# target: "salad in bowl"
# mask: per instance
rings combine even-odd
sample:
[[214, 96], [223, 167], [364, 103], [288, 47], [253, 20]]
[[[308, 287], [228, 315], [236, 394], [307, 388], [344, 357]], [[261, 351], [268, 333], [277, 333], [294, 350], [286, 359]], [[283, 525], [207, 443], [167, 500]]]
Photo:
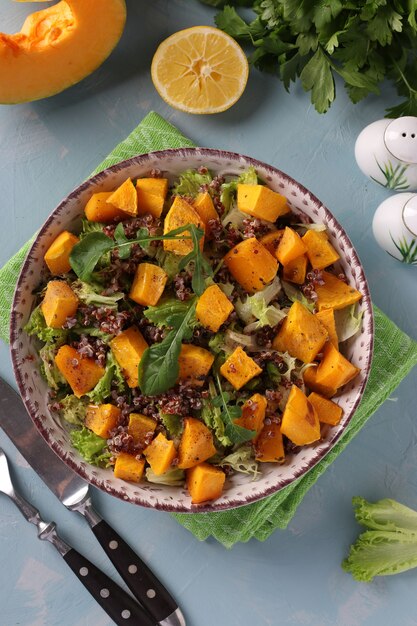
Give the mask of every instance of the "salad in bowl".
[[[142, 162], [142, 167], [118, 170], [118, 184], [86, 185], [66, 222], [52, 218], [54, 226], [36, 259], [42, 268], [28, 311], [12, 321], [13, 357], [18, 380], [22, 384], [23, 346], [29, 347], [37, 364], [36, 385], [46, 390], [44, 417], [27, 393], [23, 394], [39, 429], [55, 450], [81, 474], [112, 492], [142, 504], [177, 510], [215, 510], [248, 502], [281, 488], [312, 467], [341, 435], [362, 393], [370, 363], [371, 343], [352, 349], [371, 319], [366, 281], [350, 280], [343, 267], [346, 252], [328, 220], [298, 211], [283, 188], [274, 188], [273, 180], [256, 161], [242, 161], [233, 173], [200, 154], [200, 159], [173, 170], [166, 158]], [[18, 285], [15, 309], [23, 305]], [[165, 506], [155, 496], [159, 492], [164, 492]], [[16, 325], [20, 344], [16, 348]]]

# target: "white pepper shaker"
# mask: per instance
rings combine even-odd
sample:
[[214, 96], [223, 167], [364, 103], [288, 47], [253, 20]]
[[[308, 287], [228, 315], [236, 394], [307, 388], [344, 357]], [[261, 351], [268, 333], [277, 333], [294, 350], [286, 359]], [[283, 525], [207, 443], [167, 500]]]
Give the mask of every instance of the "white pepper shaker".
[[374, 215], [372, 227], [375, 238], [378, 244], [391, 256], [404, 263], [413, 265], [417, 267], [417, 194], [409, 193], [399, 193], [388, 198], [379, 205]]

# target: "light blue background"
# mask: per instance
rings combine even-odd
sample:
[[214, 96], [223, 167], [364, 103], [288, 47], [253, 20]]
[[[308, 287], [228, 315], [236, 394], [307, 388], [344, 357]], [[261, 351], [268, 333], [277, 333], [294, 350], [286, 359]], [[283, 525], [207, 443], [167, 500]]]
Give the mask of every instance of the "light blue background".
[[[128, 0], [129, 21], [121, 42], [109, 60], [89, 78], [56, 97], [29, 104], [0, 107], [0, 264], [4, 263], [35, 231], [60, 200], [92, 171], [114, 145], [124, 138], [151, 108], [159, 112], [200, 145], [239, 151], [273, 164], [304, 184], [331, 209], [349, 233], [365, 266], [374, 302], [408, 333], [417, 340], [417, 270], [394, 261], [376, 246], [371, 229], [373, 211], [389, 193], [365, 179], [355, 164], [353, 152], [355, 138], [366, 124], [383, 117], [385, 107], [398, 101], [394, 92], [388, 86], [381, 97], [372, 97], [355, 106], [350, 103], [339, 83], [336, 102], [327, 114], [319, 117], [298, 84], [289, 96], [277, 79], [252, 71], [244, 96], [230, 111], [215, 116], [191, 116], [174, 111], [156, 94], [149, 76], [150, 59], [158, 43], [172, 32], [191, 25], [212, 24], [213, 10], [192, 0]], [[359, 529], [352, 515], [351, 497], [358, 494], [373, 500], [391, 496], [417, 509], [417, 481], [416, 374], [414, 370], [307, 495], [286, 531], [278, 531], [264, 543], [252, 541], [228, 551], [214, 541], [200, 543], [165, 513], [135, 507], [93, 490], [95, 506], [160, 576], [178, 600], [190, 626], [417, 626], [416, 596], [417, 570], [369, 584], [357, 583], [339, 567]], [[36, 540], [35, 529], [24, 522], [10, 501], [0, 498], [0, 626], [110, 626], [109, 618], [92, 600], [51, 547]], [[117, 577], [83, 520], [65, 510], [37, 478], [1, 431], [0, 444], [8, 452], [23, 493], [38, 505], [45, 517], [56, 521], [63, 536], [110, 575]], [[13, 32], [35, 5], [21, 6], [6, 0], [0, 0], [1, 30]], [[0, 372], [9, 382], [13, 380], [7, 346], [0, 345]]]

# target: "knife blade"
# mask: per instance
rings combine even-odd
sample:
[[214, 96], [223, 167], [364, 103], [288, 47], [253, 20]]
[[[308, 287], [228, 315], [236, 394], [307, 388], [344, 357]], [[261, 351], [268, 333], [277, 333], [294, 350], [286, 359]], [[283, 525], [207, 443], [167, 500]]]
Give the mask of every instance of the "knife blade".
[[22, 455], [52, 492], [68, 509], [83, 515], [102, 547], [133, 594], [160, 626], [186, 626], [184, 617], [175, 600], [149, 568], [127, 543], [99, 515], [93, 508], [89, 492], [89, 485], [68, 467], [64, 463], [46, 443], [36, 429], [19, 394], [0, 377], [0, 426]]

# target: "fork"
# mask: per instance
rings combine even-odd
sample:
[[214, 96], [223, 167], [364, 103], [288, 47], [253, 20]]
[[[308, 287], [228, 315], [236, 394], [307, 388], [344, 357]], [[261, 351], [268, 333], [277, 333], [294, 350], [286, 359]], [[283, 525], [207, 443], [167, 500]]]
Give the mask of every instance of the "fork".
[[0, 447], [0, 491], [13, 501], [26, 520], [37, 527], [39, 539], [48, 541], [53, 545], [88, 591], [118, 626], [156, 626], [156, 622], [151, 619], [141, 606], [134, 601], [132, 597], [124, 591], [105, 574], [63, 540], [56, 531], [56, 524], [52, 522], [44, 522], [38, 510], [22, 497], [16, 490], [13, 484], [9, 470], [7, 458], [4, 452]]

